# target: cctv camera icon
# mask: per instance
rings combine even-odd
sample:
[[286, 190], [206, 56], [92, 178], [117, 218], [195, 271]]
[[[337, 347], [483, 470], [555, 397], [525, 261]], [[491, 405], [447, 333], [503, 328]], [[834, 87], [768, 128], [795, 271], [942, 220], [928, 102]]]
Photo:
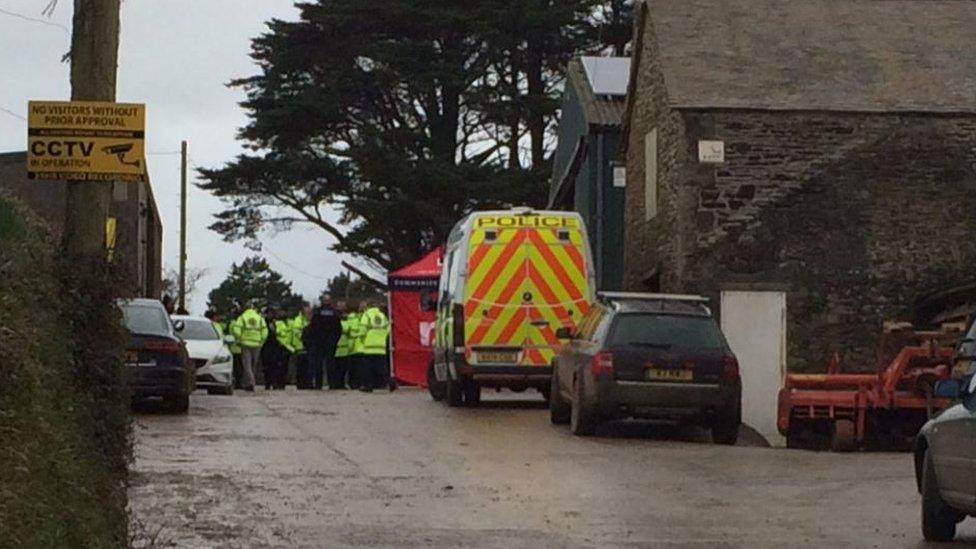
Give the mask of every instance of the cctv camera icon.
[[121, 144], [104, 147], [102, 149], [104, 153], [116, 156], [121, 164], [131, 166], [138, 168], [142, 165], [140, 160], [130, 161], [125, 160], [125, 155], [131, 151], [134, 147], [134, 143], [124, 143], [126, 144]]

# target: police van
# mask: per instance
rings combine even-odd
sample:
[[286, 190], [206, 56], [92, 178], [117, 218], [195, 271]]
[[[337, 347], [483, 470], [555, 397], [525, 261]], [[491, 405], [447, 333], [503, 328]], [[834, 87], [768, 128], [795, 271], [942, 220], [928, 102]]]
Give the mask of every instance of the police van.
[[428, 370], [428, 385], [432, 397], [453, 406], [478, 404], [482, 387], [504, 387], [517, 391], [535, 387], [548, 399], [552, 360], [559, 344], [556, 332], [561, 327], [575, 328], [592, 303], [595, 284], [588, 238], [582, 218], [575, 212], [537, 211], [525, 207], [512, 210], [476, 212], [462, 219], [452, 230], [445, 248], [436, 314], [434, 355]]

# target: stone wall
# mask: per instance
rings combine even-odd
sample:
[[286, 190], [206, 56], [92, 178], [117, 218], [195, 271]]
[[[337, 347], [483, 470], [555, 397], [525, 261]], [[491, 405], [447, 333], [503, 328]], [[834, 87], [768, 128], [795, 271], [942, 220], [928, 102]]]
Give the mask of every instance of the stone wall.
[[[794, 370], [820, 369], [832, 351], [841, 351], [850, 367], [872, 368], [876, 341], [884, 319], [913, 320], [916, 300], [935, 291], [972, 282], [976, 277], [970, 269], [976, 260], [976, 117], [914, 114], [889, 114], [686, 110], [680, 114], [682, 165], [663, 174], [659, 182], [667, 230], [650, 229], [628, 209], [629, 229], [658, 242], [657, 255], [628, 254], [628, 282], [636, 289], [634, 276], [649, 269], [648, 261], [658, 262], [663, 290], [699, 292], [717, 297], [723, 283], [784, 283], [789, 289], [789, 367]], [[726, 162], [718, 165], [697, 163], [698, 139], [718, 139], [725, 142]], [[628, 201], [643, 204], [643, 187], [628, 188]]]
[[[662, 227], [674, 227], [680, 220], [673, 215], [677, 211], [664, 205], [679, 202], [679, 187], [658, 186], [658, 216], [646, 221], [644, 196], [645, 174], [645, 136], [653, 129], [658, 129], [658, 158], [657, 163], [659, 180], [679, 180], [683, 164], [687, 163], [683, 122], [679, 113], [668, 108], [668, 97], [664, 79], [659, 66], [657, 41], [652, 21], [649, 17], [644, 25], [638, 23], [635, 28], [642, 29], [643, 35], [637, 42], [639, 50], [634, 53], [635, 61], [639, 68], [634, 72], [632, 88], [640, 91], [630, 97], [621, 154], [626, 157], [627, 183], [625, 198], [624, 258], [625, 263], [624, 284], [627, 289], [657, 291], [659, 287], [661, 257], [674, 254], [671, 246], [677, 242], [671, 238], [663, 238]], [[687, 231], [672, 233], [678, 238]]]

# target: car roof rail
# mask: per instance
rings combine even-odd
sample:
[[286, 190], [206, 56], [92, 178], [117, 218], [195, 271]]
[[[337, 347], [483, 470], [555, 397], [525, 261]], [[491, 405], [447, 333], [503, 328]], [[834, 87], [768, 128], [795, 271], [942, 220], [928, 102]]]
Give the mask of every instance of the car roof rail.
[[703, 296], [679, 294], [647, 293], [625, 292], [605, 292], [601, 291], [596, 293], [599, 298], [613, 300], [636, 300], [659, 301], [679, 301], [701, 303], [706, 303], [711, 302], [709, 298]]

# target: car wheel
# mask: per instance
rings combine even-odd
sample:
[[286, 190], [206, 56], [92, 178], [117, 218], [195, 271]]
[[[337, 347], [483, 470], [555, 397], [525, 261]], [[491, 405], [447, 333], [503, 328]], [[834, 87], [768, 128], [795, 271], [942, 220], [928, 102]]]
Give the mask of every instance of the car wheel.
[[955, 536], [959, 515], [946, 504], [940, 496], [930, 451], [926, 451], [923, 466], [922, 491], [922, 529], [924, 539], [928, 541], [941, 542], [951, 541]]
[[445, 401], [449, 407], [460, 407], [463, 401], [462, 390], [459, 380], [454, 380], [449, 378], [445, 383], [446, 386], [445, 391]]
[[594, 434], [597, 421], [591, 406], [584, 401], [582, 387], [582, 380], [577, 379], [574, 385], [574, 398], [571, 405], [570, 424], [570, 429], [573, 434], [579, 436], [589, 436]]
[[180, 414], [187, 414], [189, 407], [189, 394], [178, 394], [168, 398], [167, 403], [171, 411]]
[[231, 384], [230, 386], [214, 388], [208, 388], [207, 391], [209, 395], [213, 395], [232, 396], [234, 392], [234, 388]]
[[466, 405], [474, 407], [480, 405], [481, 395], [481, 387], [479, 383], [472, 379], [467, 379], [462, 382], [463, 396]]
[[737, 441], [740, 429], [741, 421], [741, 409], [738, 405], [719, 413], [714, 419], [710, 429], [712, 437], [714, 443], [725, 445], [735, 445]]
[[564, 425], [570, 423], [571, 415], [572, 412], [570, 403], [566, 402], [561, 395], [559, 387], [559, 381], [554, 367], [549, 393], [550, 393], [549, 404], [551, 423], [555, 425]]
[[446, 384], [437, 380], [433, 361], [430, 361], [427, 371], [427, 380], [428, 392], [434, 401], [440, 401], [444, 399], [446, 395]]

